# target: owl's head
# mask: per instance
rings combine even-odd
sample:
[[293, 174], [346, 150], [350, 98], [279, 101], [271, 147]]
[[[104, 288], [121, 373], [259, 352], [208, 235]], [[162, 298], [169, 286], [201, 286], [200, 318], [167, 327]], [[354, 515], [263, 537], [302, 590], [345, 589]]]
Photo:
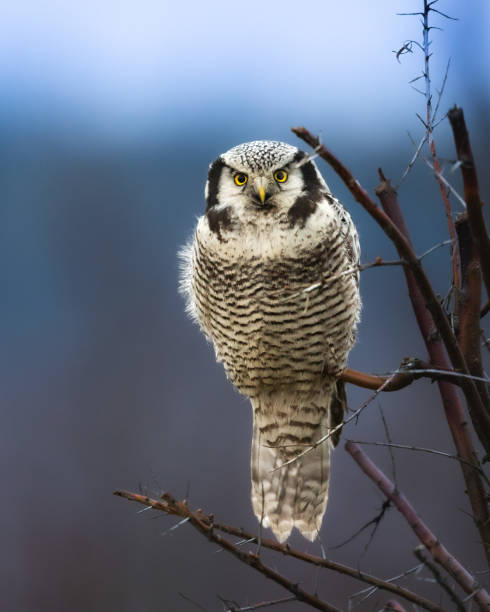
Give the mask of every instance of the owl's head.
[[210, 167], [205, 193], [206, 197], [208, 219], [233, 213], [240, 217], [268, 215], [289, 215], [292, 220], [299, 218], [304, 222], [307, 217], [314, 209], [318, 201], [330, 192], [314, 163], [304, 152], [289, 144], [273, 141], [253, 141], [238, 145], [220, 156]]

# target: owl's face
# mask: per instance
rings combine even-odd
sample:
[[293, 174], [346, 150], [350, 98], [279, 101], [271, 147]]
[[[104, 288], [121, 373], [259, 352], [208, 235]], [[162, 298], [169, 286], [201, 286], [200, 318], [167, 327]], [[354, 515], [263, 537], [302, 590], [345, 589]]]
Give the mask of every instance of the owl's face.
[[266, 215], [283, 217], [289, 214], [294, 219], [298, 211], [304, 222], [307, 212], [312, 210], [318, 200], [330, 192], [328, 188], [313, 162], [307, 158], [306, 154], [295, 147], [284, 143], [271, 141], [254, 141], [236, 146], [220, 156], [210, 167], [206, 189], [207, 215], [211, 226], [215, 220], [225, 222], [231, 215], [242, 220], [252, 220]]

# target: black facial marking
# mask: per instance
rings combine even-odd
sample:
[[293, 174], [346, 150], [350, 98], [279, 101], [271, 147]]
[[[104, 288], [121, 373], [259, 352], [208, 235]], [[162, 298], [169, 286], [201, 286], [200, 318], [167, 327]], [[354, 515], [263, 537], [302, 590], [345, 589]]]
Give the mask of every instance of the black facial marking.
[[[309, 216], [315, 212], [318, 202], [325, 196], [322, 192], [322, 187], [315, 168], [313, 164], [309, 161], [300, 167], [303, 176], [304, 184], [306, 187], [306, 191], [303, 195], [299, 196], [288, 212], [288, 217], [291, 227], [298, 225], [303, 228]], [[295, 157], [295, 162], [305, 158], [304, 152], [300, 152]], [[299, 155], [299, 160], [296, 159]]]
[[306, 153], [303, 151], [299, 150], [295, 155], [292, 161], [293, 164], [301, 161], [306, 157]]
[[300, 169], [303, 175], [304, 183], [307, 187], [309, 191], [320, 191], [322, 188], [317, 172], [312, 162], [310, 161], [302, 165]]
[[318, 191], [318, 199], [313, 199], [310, 193], [299, 197], [297, 199], [288, 212], [288, 217], [291, 227], [298, 225], [303, 228], [309, 216], [314, 213], [317, 207], [317, 203], [320, 198], [320, 194]]
[[224, 161], [220, 157], [212, 164], [209, 170], [208, 177], [208, 183], [207, 206], [207, 211], [218, 204], [218, 192], [219, 182], [222, 170], [225, 165]]
[[217, 235], [218, 238], [221, 242], [223, 239], [221, 231], [230, 229], [232, 225], [228, 207], [221, 210], [217, 210], [214, 208], [208, 208], [206, 215], [210, 230]]

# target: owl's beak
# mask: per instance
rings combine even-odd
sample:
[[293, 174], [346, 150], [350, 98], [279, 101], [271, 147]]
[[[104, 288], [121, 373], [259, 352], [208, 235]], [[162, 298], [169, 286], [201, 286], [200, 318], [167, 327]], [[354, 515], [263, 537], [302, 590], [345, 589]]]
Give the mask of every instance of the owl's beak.
[[267, 180], [263, 177], [259, 177], [255, 179], [254, 186], [256, 192], [260, 200], [261, 204], [264, 204], [269, 194], [267, 192]]
[[262, 205], [265, 201], [266, 193], [265, 188], [261, 186], [258, 190], [258, 192]]

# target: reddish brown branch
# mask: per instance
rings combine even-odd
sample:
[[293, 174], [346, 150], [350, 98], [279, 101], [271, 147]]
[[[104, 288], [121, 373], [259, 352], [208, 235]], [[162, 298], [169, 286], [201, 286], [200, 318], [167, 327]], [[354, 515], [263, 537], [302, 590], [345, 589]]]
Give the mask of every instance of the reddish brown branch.
[[[382, 376], [370, 374], [347, 368], [344, 369], [340, 377], [343, 381], [359, 387], [373, 390], [377, 390], [383, 387], [382, 391], [387, 392], [397, 391], [411, 384], [415, 381], [421, 378], [428, 378], [433, 381], [444, 381], [461, 386], [461, 380], [469, 375], [463, 375], [450, 369], [446, 370], [439, 369], [418, 359], [409, 360], [410, 366], [406, 367], [402, 364], [399, 372], [393, 375], [387, 376]], [[480, 375], [472, 374], [474, 376], [478, 376], [483, 379], [483, 371]], [[481, 381], [484, 386], [485, 381]]]
[[417, 377], [408, 372], [396, 374], [388, 384], [384, 384], [388, 381], [388, 377], [369, 374], [348, 368], [345, 368], [341, 375], [341, 379], [346, 382], [362, 388], [377, 390], [384, 385], [383, 391], [387, 392], [399, 390], [411, 384]]
[[[434, 328], [434, 320], [426, 307], [427, 303], [419, 281], [415, 276], [412, 269], [405, 267], [404, 271], [415, 315], [428, 350], [432, 364], [439, 369], [451, 369], [439, 337]], [[471, 417], [475, 425], [475, 429], [488, 455], [490, 448], [490, 420], [475, 383], [472, 381], [468, 386], [463, 380], [461, 385], [465, 393]], [[382, 181], [376, 190], [385, 211], [406, 238], [410, 242], [408, 231], [398, 202], [397, 193], [388, 181], [380, 171]], [[451, 334], [461, 356], [465, 368], [456, 368], [461, 371], [468, 372], [468, 368], [461, 350], [451, 330]], [[453, 430], [457, 425], [455, 420], [448, 421]], [[463, 411], [461, 407], [458, 423], [464, 418]], [[450, 397], [451, 391], [443, 389], [446, 397]], [[460, 404], [453, 388], [454, 400]], [[441, 331], [439, 324], [436, 331]]]
[[462, 588], [468, 594], [474, 594], [475, 601], [481, 609], [487, 612], [490, 608], [490, 597], [486, 590], [481, 587], [476, 580], [445, 547], [423, 522], [406, 498], [397, 488], [355, 443], [348, 441], [345, 448], [364, 472], [378, 487], [400, 512], [421, 542], [432, 556], [434, 560], [442, 566]]
[[[381, 173], [382, 183], [376, 190], [385, 210], [379, 208], [355, 179], [349, 169], [327, 149], [306, 128], [293, 128], [293, 132], [315, 149], [320, 156], [337, 172], [356, 199], [378, 223], [395, 245], [400, 256], [408, 264], [404, 267], [413, 307], [433, 364], [439, 369], [451, 369], [436, 330], [440, 334], [455, 370], [465, 373], [469, 373], [466, 362], [440, 303], [412, 247], [404, 220], [398, 203], [396, 191]], [[439, 382], [439, 387], [457, 450], [468, 463], [477, 462], [467, 428], [464, 412], [454, 387], [446, 382]], [[489, 517], [481, 481], [475, 470], [469, 470], [462, 466], [474, 514], [482, 536], [482, 542], [490, 541], [490, 533], [487, 526]], [[477, 421], [479, 425], [477, 432], [488, 455], [490, 455], [490, 423], [474, 381], [462, 380], [462, 387], [471, 412], [478, 413]], [[490, 554], [487, 550], [487, 558], [490, 564]]]
[[[325, 147], [306, 128], [292, 128], [295, 134], [315, 149], [318, 154], [337, 172], [355, 198], [375, 220], [394, 244], [402, 260], [406, 262], [404, 269], [415, 314], [430, 356], [431, 363], [439, 369], [451, 370], [451, 365], [446, 358], [445, 347], [455, 370], [467, 374], [469, 373], [465, 360], [445, 313], [412, 247], [398, 202], [396, 192], [381, 173], [382, 183], [376, 191], [386, 210], [379, 208], [355, 179], [349, 169]], [[447, 418], [457, 451], [468, 464], [479, 464], [469, 433], [464, 411], [454, 385], [440, 380], [438, 384]], [[490, 551], [487, 545], [490, 540], [490, 518], [481, 479], [476, 471], [461, 463], [470, 502], [487, 559], [490, 565]], [[477, 410], [484, 426], [477, 432], [488, 456], [490, 453], [490, 424], [474, 381], [463, 380], [461, 385], [471, 411]]]
[[[481, 273], [479, 255], [469, 226], [468, 215], [465, 213], [458, 218], [456, 225], [459, 240], [462, 268], [459, 313], [460, 311], [459, 342], [470, 371], [472, 375], [479, 377], [483, 375], [481, 352], [480, 333]], [[483, 403], [488, 414], [490, 410], [490, 401], [487, 385], [481, 381], [476, 383]]]
[[[344, 182], [354, 197], [376, 221], [394, 244], [402, 260], [406, 262], [405, 269], [409, 268], [419, 289], [420, 297], [424, 307], [428, 309], [441, 336], [455, 370], [468, 374], [464, 357], [459, 347], [446, 315], [422, 267], [419, 259], [413, 249], [403, 223], [399, 223], [378, 206], [374, 202], [353, 176], [349, 169], [325, 147], [319, 143], [318, 138], [312, 135], [305, 127], [295, 127], [291, 130], [314, 149], [337, 173]], [[463, 385], [464, 394], [474, 398], [479, 396], [472, 381], [468, 380]], [[381, 193], [389, 186], [387, 197], [391, 197], [391, 193], [396, 194], [395, 190], [386, 182], [379, 187]], [[490, 432], [485, 447], [490, 455]]]
[[483, 277], [487, 292], [490, 298], [490, 241], [486, 227], [482, 209], [483, 203], [480, 197], [476, 167], [462, 109], [455, 106], [447, 112], [452, 129], [458, 158], [460, 162], [464, 188], [464, 195], [467, 206], [468, 218], [473, 239], [477, 247], [481, 263]]
[[[433, 317], [426, 307], [427, 303], [420, 282], [411, 269], [405, 267], [404, 271], [411, 301], [416, 318], [427, 348], [431, 362], [437, 369], [446, 370], [450, 369], [450, 364], [438, 333], [441, 329], [438, 324], [435, 330]], [[454, 386], [444, 381], [437, 381], [448, 424], [458, 453], [466, 463], [479, 465], [468, 430], [464, 408]], [[490, 565], [490, 551], [487, 544], [490, 540], [489, 515], [482, 481], [478, 472], [461, 463], [468, 494], [487, 560]], [[465, 394], [469, 412], [477, 434], [487, 453], [490, 446], [490, 420], [474, 380], [469, 386], [461, 379], [461, 387]], [[410, 241], [408, 231], [399, 205], [396, 191], [380, 172], [382, 182], [376, 192], [386, 212], [405, 237]], [[452, 331], [450, 331], [464, 364], [464, 372], [468, 372], [464, 357]]]
[[[332, 570], [359, 580], [380, 589], [390, 592], [415, 604], [426, 610], [434, 612], [444, 612], [443, 608], [404, 588], [343, 564], [302, 552], [287, 545], [280, 544], [277, 541], [261, 537], [260, 542], [261, 547], [267, 548], [282, 554], [319, 567]], [[219, 537], [215, 532], [220, 531], [248, 541], [258, 541], [257, 536], [239, 528], [215, 522], [213, 515], [205, 515], [199, 510], [191, 513], [185, 501], [177, 501], [166, 493], [159, 501], [147, 496], [125, 491], [115, 491], [113, 494], [169, 514], [189, 519], [189, 523], [201, 533], [207, 536], [211, 533]], [[219, 544], [231, 552], [230, 548], [237, 549], [235, 545], [222, 538]], [[249, 565], [248, 554], [242, 551], [237, 550], [245, 558], [237, 557]], [[223, 546], [223, 541], [227, 542], [227, 547]], [[296, 596], [295, 592], [291, 591]]]

